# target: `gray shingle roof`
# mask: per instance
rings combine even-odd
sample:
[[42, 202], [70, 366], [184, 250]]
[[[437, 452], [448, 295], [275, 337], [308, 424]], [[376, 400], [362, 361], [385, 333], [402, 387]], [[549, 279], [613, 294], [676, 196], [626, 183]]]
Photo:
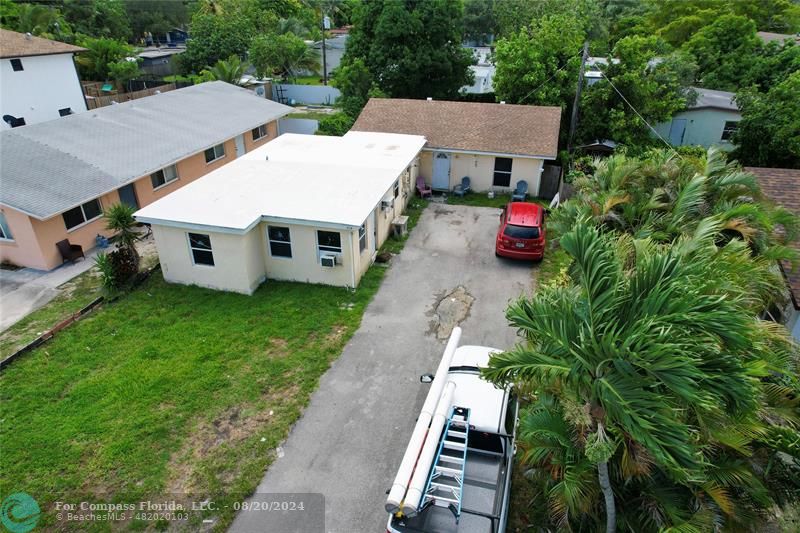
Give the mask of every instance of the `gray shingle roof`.
[[260, 125], [290, 113], [292, 108], [256, 96], [250, 91], [222, 82], [211, 82], [81, 113], [46, 122], [0, 132], [0, 203], [41, 219], [48, 218]]

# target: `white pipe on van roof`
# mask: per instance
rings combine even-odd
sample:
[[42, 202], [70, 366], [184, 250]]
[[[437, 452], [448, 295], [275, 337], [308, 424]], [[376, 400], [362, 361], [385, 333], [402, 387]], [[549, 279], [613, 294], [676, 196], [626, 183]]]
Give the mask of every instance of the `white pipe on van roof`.
[[439, 436], [441, 435], [449, 414], [456, 386], [454, 382], [448, 381], [440, 398], [426, 439], [419, 457], [418, 463], [413, 475], [402, 507], [402, 511], [404, 515], [412, 517], [416, 515], [422, 503], [422, 499], [432, 463], [439, 446]]
[[413, 431], [385, 505], [386, 512], [395, 513], [400, 510], [417, 461], [428, 434], [429, 426], [444, 388], [452, 359], [460, 340], [462, 332], [461, 327], [454, 327], [445, 349], [419, 417]]

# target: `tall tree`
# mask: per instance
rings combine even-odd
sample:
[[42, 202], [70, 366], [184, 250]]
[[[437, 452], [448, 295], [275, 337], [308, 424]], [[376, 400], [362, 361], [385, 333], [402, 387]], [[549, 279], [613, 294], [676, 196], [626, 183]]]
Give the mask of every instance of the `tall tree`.
[[759, 92], [753, 87], [737, 93], [736, 100], [742, 113], [742, 119], [738, 124], [738, 129], [734, 136], [734, 142], [737, 146], [735, 156], [746, 164], [754, 166], [800, 168], [800, 69], [776, 85], [765, 92]]
[[496, 34], [497, 30], [497, 25], [494, 13], [494, 0], [465, 0], [464, 5], [464, 40], [473, 41], [480, 45], [490, 43], [490, 37]]
[[754, 22], [746, 17], [731, 15], [724, 15], [715, 20], [712, 24], [704, 27], [692, 36], [683, 48], [693, 56], [698, 66], [696, 82], [703, 87], [719, 90], [735, 91], [739, 85], [742, 74], [752, 68], [759, 43]]
[[580, 106], [581, 119], [578, 130], [578, 140], [583, 143], [589, 143], [597, 139], [611, 139], [628, 147], [647, 146], [654, 142], [648, 123], [655, 124], [670, 119], [674, 113], [684, 108], [690, 95], [685, 89], [693, 80], [695, 66], [685, 54], [670, 53], [668, 45], [656, 36], [643, 37], [631, 35], [617, 42], [604, 71], [609, 81], [601, 80], [585, 89]]
[[601, 231], [583, 219], [559, 241], [573, 261], [569, 281], [541, 286], [534, 297], [512, 304], [506, 316], [525, 338], [513, 350], [492, 357], [483, 375], [498, 384], [516, 383], [536, 392], [531, 409], [523, 411], [520, 432], [523, 459], [543, 483], [548, 512], [543, 528], [597, 530], [603, 523], [608, 533], [617, 528], [633, 531], [682, 530], [703, 531], [721, 527], [753, 527], [780, 497], [764, 469], [773, 460], [797, 474], [796, 457], [783, 464], [784, 445], [770, 443], [770, 434], [785, 432], [797, 438], [797, 365], [787, 334], [753, 316], [742, 279], [730, 276], [740, 268], [779, 291], [783, 282], [765, 259], [755, 266], [748, 249], [740, 240], [717, 247], [712, 228], [721, 224], [715, 219], [691, 236], [667, 246]]
[[348, 66], [358, 59], [362, 60], [377, 86], [392, 97], [405, 98], [450, 98], [456, 95], [460, 87], [470, 84], [472, 76], [468, 66], [473, 62], [470, 53], [461, 47], [463, 12], [463, 6], [459, 0], [433, 0], [421, 2], [401, 2], [394, 0], [376, 0], [363, 3], [354, 14], [354, 28], [350, 35], [341, 66]]
[[264, 9], [258, 0], [208, 0], [200, 5], [192, 18], [190, 28], [192, 37], [187, 44], [187, 49], [180, 57], [181, 65], [186, 72], [198, 72], [208, 65], [212, 65], [221, 59], [226, 59], [232, 55], [244, 57], [254, 37], [260, 34], [276, 32], [279, 17], [273, 12]]
[[249, 56], [259, 76], [281, 76], [293, 79], [301, 70], [318, 72], [320, 64], [320, 58], [316, 51], [308, 46], [304, 40], [290, 32], [281, 35], [271, 34], [256, 37], [251, 44]]

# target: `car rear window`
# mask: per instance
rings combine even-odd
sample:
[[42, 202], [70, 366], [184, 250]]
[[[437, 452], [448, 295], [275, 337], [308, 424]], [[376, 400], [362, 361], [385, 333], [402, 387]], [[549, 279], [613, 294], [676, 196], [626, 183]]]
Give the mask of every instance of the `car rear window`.
[[504, 235], [516, 239], [535, 239], [539, 238], [539, 227], [522, 226], [507, 224], [504, 230]]

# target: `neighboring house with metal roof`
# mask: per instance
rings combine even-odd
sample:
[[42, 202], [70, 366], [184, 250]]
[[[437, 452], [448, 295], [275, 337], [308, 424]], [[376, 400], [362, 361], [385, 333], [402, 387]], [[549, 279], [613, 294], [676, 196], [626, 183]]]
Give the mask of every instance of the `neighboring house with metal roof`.
[[696, 96], [695, 102], [673, 116], [671, 121], [658, 124], [655, 128], [659, 135], [674, 146], [693, 145], [708, 147], [715, 145], [727, 150], [731, 150], [735, 147], [731, 141], [741, 119], [741, 113], [734, 99], [735, 93], [699, 88], [692, 88]]
[[144, 72], [153, 76], [161, 77], [172, 75], [177, 73], [176, 57], [186, 51], [185, 46], [171, 46], [169, 47], [149, 47], [144, 49], [139, 52], [138, 56], [142, 61], [139, 68]]
[[365, 106], [351, 130], [423, 135], [428, 140], [420, 159], [420, 173], [434, 190], [449, 191], [466, 176], [470, 178], [473, 190], [478, 192], [490, 190], [507, 193], [521, 180], [527, 181], [531, 195], [538, 196], [544, 161], [555, 160], [557, 156], [561, 111], [560, 107], [551, 107], [445, 101], [372, 98]]
[[138, 221], [152, 225], [163, 276], [167, 281], [250, 294], [266, 279], [289, 280], [355, 288], [388, 237], [392, 223], [402, 212], [413, 195], [420, 151], [425, 143], [424, 137], [378, 133], [349, 132], [343, 137], [285, 134], [232, 163], [141, 209], [135, 215]]
[[0, 226], [0, 260], [45, 270], [59, 266], [62, 262], [55, 243], [65, 239], [86, 249], [94, 247], [96, 234], [107, 234], [100, 212], [114, 203], [123, 202], [139, 207], [149, 204], [276, 137], [278, 119], [291, 112], [291, 108], [256, 96], [250, 91], [222, 82], [209, 82], [46, 122], [0, 132]]
[[67, 115], [86, 111], [87, 107], [73, 58], [76, 53], [84, 52], [85, 48], [0, 28], [0, 116], [3, 120], [0, 124], [0, 129], [4, 129], [33, 124], [58, 118]]
[[[746, 167], [743, 169], [757, 176], [762, 191], [767, 198], [800, 216], [800, 169], [763, 168], [759, 167]], [[800, 343], [800, 265], [793, 266], [790, 261], [782, 261], [781, 269], [787, 281], [788, 297], [788, 302], [784, 309], [774, 309], [770, 311], [772, 318], [785, 324], [795, 339]], [[800, 239], [789, 244], [794, 250], [800, 253]]]

